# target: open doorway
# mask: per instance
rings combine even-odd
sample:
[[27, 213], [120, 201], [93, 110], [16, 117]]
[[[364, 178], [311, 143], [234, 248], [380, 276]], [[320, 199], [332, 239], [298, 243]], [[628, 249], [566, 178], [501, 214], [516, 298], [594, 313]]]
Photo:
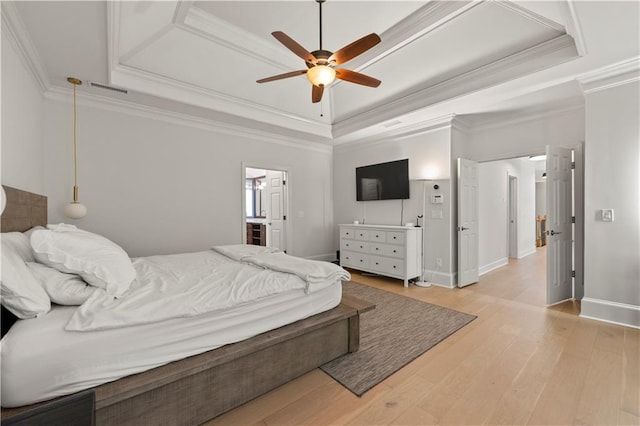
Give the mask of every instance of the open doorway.
[[[546, 225], [547, 212], [546, 159], [528, 156], [516, 158], [479, 163], [480, 196], [479, 209], [479, 261], [480, 285], [483, 275], [534, 254], [537, 261], [527, 263], [536, 265], [544, 271], [549, 253], [546, 246], [549, 238]], [[561, 262], [568, 270], [581, 268], [576, 260], [581, 257], [583, 238], [578, 226], [566, 232], [575, 239], [573, 266], [571, 260]], [[535, 285], [546, 291], [536, 293], [536, 305], [549, 305], [548, 272], [538, 276]], [[578, 194], [581, 190], [580, 174], [571, 174], [572, 185], [567, 189], [571, 193]], [[577, 201], [572, 205], [576, 223], [580, 225], [583, 209]], [[580, 291], [582, 284], [576, 279], [574, 297], [579, 300], [582, 295]], [[553, 212], [566, 211], [566, 207]], [[573, 199], [581, 198], [577, 194]], [[581, 150], [577, 148], [577, 156]], [[576, 270], [576, 278], [579, 274]]]
[[288, 248], [289, 229], [287, 221], [288, 199], [288, 171], [243, 164], [242, 173], [243, 186], [242, 190], [243, 218], [242, 222], [243, 226], [242, 234], [244, 243], [276, 248], [286, 252]]

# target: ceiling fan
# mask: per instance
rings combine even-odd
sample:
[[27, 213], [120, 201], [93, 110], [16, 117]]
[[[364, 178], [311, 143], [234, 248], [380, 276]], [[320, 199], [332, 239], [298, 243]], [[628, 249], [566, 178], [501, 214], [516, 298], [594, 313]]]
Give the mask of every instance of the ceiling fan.
[[308, 79], [312, 84], [312, 103], [320, 102], [325, 87], [333, 82], [335, 78], [354, 83], [371, 87], [378, 87], [381, 81], [366, 75], [346, 69], [335, 67], [346, 62], [370, 49], [381, 41], [380, 37], [374, 33], [369, 34], [334, 52], [323, 50], [322, 45], [322, 4], [326, 0], [315, 0], [319, 5], [319, 22], [320, 44], [319, 49], [312, 52], [308, 51], [285, 33], [281, 31], [276, 31], [272, 33], [274, 37], [295, 54], [304, 60], [308, 69], [289, 72], [257, 80], [257, 83], [263, 83], [297, 76], [306, 74]]

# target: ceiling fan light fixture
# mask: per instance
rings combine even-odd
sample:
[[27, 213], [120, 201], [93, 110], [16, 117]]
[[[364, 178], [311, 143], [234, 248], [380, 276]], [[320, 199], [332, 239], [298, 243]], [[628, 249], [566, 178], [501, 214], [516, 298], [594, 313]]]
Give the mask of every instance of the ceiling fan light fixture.
[[336, 74], [335, 69], [325, 65], [317, 65], [309, 69], [308, 69], [306, 74], [309, 81], [314, 85], [319, 87], [322, 86], [327, 86], [335, 80]]

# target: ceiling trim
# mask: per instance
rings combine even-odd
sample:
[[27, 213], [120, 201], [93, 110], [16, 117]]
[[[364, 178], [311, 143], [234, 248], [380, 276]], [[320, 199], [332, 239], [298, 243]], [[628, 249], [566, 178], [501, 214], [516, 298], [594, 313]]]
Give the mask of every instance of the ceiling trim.
[[334, 137], [339, 137], [393, 118], [403, 114], [407, 114], [434, 104], [493, 86], [549, 67], [576, 57], [575, 45], [571, 36], [564, 34], [550, 40], [462, 74], [448, 79], [438, 84], [420, 89], [398, 99], [383, 102], [383, 104], [334, 124]]
[[[469, 0], [463, 1], [451, 1], [435, 0], [428, 3], [380, 34], [382, 40], [377, 46], [349, 61], [349, 68], [358, 71], [362, 71], [371, 65], [429, 33], [484, 2], [484, 0], [478, 1]], [[333, 84], [341, 84], [341, 80]]]
[[332, 139], [331, 125], [312, 120], [280, 110], [275, 109], [210, 90], [124, 65], [118, 65], [112, 72], [111, 84], [127, 87], [136, 87], [136, 91], [164, 97], [188, 104], [194, 105], [243, 117], [250, 117], [255, 120]]
[[584, 104], [583, 99], [579, 101], [575, 100], [559, 106], [549, 109], [525, 110], [507, 117], [499, 117], [487, 120], [481, 124], [473, 125], [468, 123], [470, 133], [476, 133], [503, 128], [515, 125], [531, 122], [574, 112], [584, 110]]
[[212, 15], [207, 13], [196, 7], [191, 7], [185, 15], [183, 21], [176, 21], [176, 27], [198, 36], [203, 37], [216, 43], [269, 65], [275, 66], [283, 70], [289, 70], [294, 66], [305, 67], [299, 62], [294, 60], [294, 56], [279, 46]]
[[[78, 105], [93, 107], [119, 113], [193, 128], [266, 142], [294, 148], [324, 153], [333, 153], [333, 146], [317, 142], [312, 142], [295, 138], [226, 123], [213, 119], [208, 119], [155, 107], [146, 106], [141, 104], [85, 92], [78, 92], [77, 97]], [[68, 103], [72, 103], [72, 89], [53, 87], [44, 93], [44, 97], [49, 100]]]
[[500, 0], [493, 3], [498, 5], [532, 21], [556, 31], [562, 33], [566, 32], [565, 28], [561, 25], [543, 16], [533, 12], [511, 1]]
[[449, 128], [451, 128], [455, 114], [447, 114], [447, 115], [439, 117], [401, 128], [394, 131], [367, 137], [354, 141], [345, 142], [334, 146], [334, 152], [348, 152], [361, 149], [366, 145], [367, 149], [379, 145], [393, 141], [397, 141], [418, 135], [425, 134]]
[[22, 20], [14, 2], [1, 1], [2, 29], [2, 33], [7, 36], [16, 49], [19, 56], [40, 89], [41, 93], [46, 92], [50, 86], [50, 79], [36, 48]]
[[566, 0], [558, 3], [565, 13], [566, 19], [566, 32], [574, 38], [578, 54], [582, 57], [588, 54], [584, 34], [575, 7], [575, 0]]
[[609, 65], [578, 76], [576, 79], [580, 84], [583, 90], [586, 94], [615, 87], [625, 84], [640, 80], [640, 55], [632, 58]]

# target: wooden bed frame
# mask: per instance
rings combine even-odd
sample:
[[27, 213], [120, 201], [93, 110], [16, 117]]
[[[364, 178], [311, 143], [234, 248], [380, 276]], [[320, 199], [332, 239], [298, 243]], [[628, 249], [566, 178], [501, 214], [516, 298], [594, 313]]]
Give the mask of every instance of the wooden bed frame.
[[[237, 343], [228, 345], [71, 395], [29, 406], [8, 409], [2, 408], [2, 424], [100, 424], [124, 425], [129, 424], [200, 424], [263, 394], [344, 354], [359, 350], [359, 314], [374, 308], [373, 304], [344, 296], [341, 304], [333, 309]], [[47, 197], [4, 186], [8, 202], [0, 220], [1, 232], [24, 231], [36, 225], [45, 225], [47, 221]]]

